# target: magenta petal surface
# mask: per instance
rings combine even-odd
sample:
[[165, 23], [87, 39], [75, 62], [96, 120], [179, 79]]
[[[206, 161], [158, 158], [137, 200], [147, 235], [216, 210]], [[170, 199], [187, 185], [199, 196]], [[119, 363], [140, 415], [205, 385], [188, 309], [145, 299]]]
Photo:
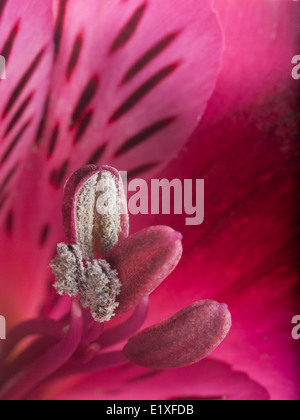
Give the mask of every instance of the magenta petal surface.
[[131, 310], [146, 296], [153, 292], [161, 283], [174, 269], [177, 265], [181, 257], [182, 253], [181, 235], [170, 228], [163, 226], [158, 226], [145, 229], [131, 236], [120, 243], [105, 257], [113, 268], [117, 270], [122, 285], [120, 294], [117, 299], [120, 304], [116, 311], [117, 316]]
[[103, 400], [165, 400], [190, 400], [268, 400], [270, 396], [265, 388], [255, 381], [247, 374], [222, 361], [211, 358], [207, 358], [196, 364], [182, 368], [152, 371], [130, 364], [125, 366], [107, 370], [80, 378], [75, 382], [67, 384], [64, 391], [58, 389], [54, 386], [45, 393], [47, 399], [94, 400], [99, 400], [99, 391]]
[[49, 136], [59, 125], [58, 147], [53, 154], [63, 163], [73, 150], [78, 150], [72, 160], [73, 168], [82, 166], [83, 162], [96, 163], [100, 160], [123, 170], [151, 173], [166, 162], [184, 143], [192, 132], [203, 113], [216, 81], [223, 47], [221, 31], [210, 0], [165, 0], [161, 2], [140, 0], [107, 2], [91, 1], [87, 9], [85, 0], [73, 0], [67, 3], [54, 0], [55, 17], [61, 19], [58, 34], [57, 60], [54, 70], [50, 107]]
[[224, 339], [228, 333], [231, 327], [231, 316], [229, 311], [227, 305], [207, 300], [197, 302], [185, 308], [170, 318], [160, 323], [154, 325], [142, 331], [131, 338], [123, 350], [126, 357], [133, 363], [143, 367], [154, 369], [162, 369], [183, 367], [197, 362], [208, 356]]
[[[43, 284], [40, 280], [45, 277], [46, 258], [35, 258], [35, 245], [29, 246], [34, 234], [28, 234], [25, 220], [30, 214], [33, 222], [37, 220], [38, 205], [32, 191], [32, 186], [24, 186], [24, 181], [31, 169], [27, 159], [36, 152], [35, 138], [42, 112], [44, 103], [50, 84], [53, 54], [53, 45], [52, 4], [48, 1], [33, 0], [29, 2], [18, 0], [1, 1], [0, 14], [0, 52], [6, 59], [6, 80], [0, 80], [0, 228], [1, 232], [0, 249], [0, 303], [1, 313], [6, 314], [8, 324], [12, 324], [14, 319], [33, 315]], [[18, 233], [17, 237], [12, 237], [11, 232], [15, 228]], [[21, 183], [17, 189], [17, 182]], [[18, 221], [15, 220], [16, 212]]]

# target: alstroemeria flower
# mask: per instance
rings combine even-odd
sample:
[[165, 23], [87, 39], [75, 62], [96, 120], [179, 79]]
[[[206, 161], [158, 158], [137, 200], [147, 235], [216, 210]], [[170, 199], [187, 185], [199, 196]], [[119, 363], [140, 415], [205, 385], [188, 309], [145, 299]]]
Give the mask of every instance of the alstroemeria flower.
[[[13, 329], [2, 349], [1, 360], [2, 364], [1, 387], [2, 399], [20, 399], [26, 397], [41, 384], [46, 384], [55, 378], [93, 371], [130, 360], [134, 364], [152, 369], [176, 368], [191, 365], [205, 358], [223, 341], [231, 327], [231, 317], [227, 305], [208, 300], [195, 302], [168, 319], [130, 337], [143, 324], [147, 310], [147, 298], [177, 266], [182, 254], [181, 235], [169, 228], [162, 226], [151, 227], [128, 237], [128, 217], [122, 180], [115, 168], [90, 165], [77, 170], [70, 178], [65, 187], [63, 211], [66, 236], [72, 244], [58, 244], [57, 254], [51, 265], [57, 281], [54, 286], [58, 293], [72, 298], [71, 314], [66, 313], [57, 323], [49, 318], [29, 321]], [[33, 343], [12, 362], [6, 360], [9, 355], [24, 337], [41, 333], [41, 338]], [[114, 328], [108, 328], [103, 335], [103, 323], [135, 309], [132, 318]], [[103, 352], [104, 348], [125, 340], [129, 339], [122, 352]], [[49, 336], [60, 340], [49, 350]]]
[[[7, 80], [0, 80], [0, 228], [0, 314], [6, 316], [9, 330], [23, 321], [40, 316], [47, 319], [47, 338], [43, 335], [46, 327], [35, 320], [35, 331], [44, 337], [19, 351], [19, 355], [1, 376], [2, 384], [39, 354], [36, 374], [18, 383], [13, 395], [23, 395], [25, 388], [32, 389], [46, 376], [56, 385], [39, 387], [29, 398], [127, 398], [258, 399], [299, 397], [297, 343], [292, 341], [288, 324], [291, 313], [297, 313], [296, 291], [297, 279], [293, 264], [295, 193], [297, 118], [289, 67], [296, 48], [295, 2], [222, 0], [102, 1], [64, 0], [0, 0], [0, 54], [7, 58]], [[82, 330], [90, 315], [73, 302], [71, 319], [65, 323], [64, 316], [69, 310], [69, 298], [58, 297], [52, 286], [54, 281], [47, 267], [56, 254], [57, 244], [66, 241], [62, 229], [61, 207], [64, 182], [73, 171], [86, 164], [108, 164], [147, 179], [168, 164], [188, 139], [205, 111], [205, 116], [188, 145], [162, 175], [171, 177], [200, 178], [208, 176], [205, 225], [190, 230], [171, 218], [133, 220], [134, 229], [163, 223], [182, 230], [185, 254], [177, 270], [151, 296], [150, 311], [145, 324], [146, 346], [151, 346], [151, 326], [177, 314], [174, 321], [189, 314], [177, 312], [200, 298], [228, 302], [234, 318], [233, 331], [214, 359], [207, 359], [189, 367], [153, 371], [130, 363], [108, 369], [112, 365], [125, 362], [119, 352], [98, 358], [99, 345], [90, 345], [101, 333], [108, 349], [117, 340], [125, 340], [140, 328], [146, 314], [147, 300], [143, 299], [129, 318], [109, 321], [111, 329], [92, 328], [82, 337]], [[66, 365], [83, 339], [87, 344], [87, 351], [79, 355], [80, 375], [66, 380], [60, 379], [78, 372], [76, 362], [71, 367]], [[137, 362], [140, 336], [136, 335], [125, 350], [127, 357]], [[31, 335], [32, 323], [14, 330], [15, 337]], [[45, 350], [50, 347], [55, 350], [50, 361]], [[54, 375], [58, 363], [66, 368]], [[85, 356], [85, 376], [80, 356]]]

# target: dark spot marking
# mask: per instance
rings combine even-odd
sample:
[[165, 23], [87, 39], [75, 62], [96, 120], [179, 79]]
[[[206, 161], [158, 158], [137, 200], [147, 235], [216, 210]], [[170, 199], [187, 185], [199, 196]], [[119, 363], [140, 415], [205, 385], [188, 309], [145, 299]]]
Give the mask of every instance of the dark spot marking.
[[69, 62], [67, 68], [67, 80], [71, 80], [70, 79], [75, 69], [79, 59], [83, 43], [83, 38], [81, 34], [79, 34], [76, 39], [74, 43], [72, 52], [70, 56]]
[[59, 188], [61, 185], [66, 176], [67, 171], [69, 166], [69, 162], [67, 159], [61, 166], [58, 170], [53, 170], [50, 175], [50, 181], [52, 185], [56, 188]]
[[65, 19], [66, 11], [67, 4], [68, 0], [61, 0], [60, 2], [58, 14], [55, 26], [54, 37], [55, 51], [54, 49], [55, 57], [56, 58], [59, 52], [62, 34]]
[[92, 119], [94, 112], [95, 111], [91, 110], [87, 112], [82, 119], [79, 125], [76, 133], [74, 139], [74, 144], [78, 143], [85, 133]]
[[40, 122], [38, 126], [37, 132], [35, 138], [35, 142], [36, 144], [40, 144], [42, 140], [42, 138], [44, 131], [45, 126], [47, 119], [49, 107], [50, 99], [50, 93], [49, 93], [46, 99], [43, 110], [42, 115]]
[[96, 149], [89, 159], [87, 163], [87, 165], [91, 164], [90, 165], [98, 163], [100, 159], [103, 155], [105, 151], [106, 147], [106, 145], [103, 145]]
[[44, 246], [46, 243], [49, 237], [50, 231], [50, 226], [49, 224], [45, 224], [41, 230], [39, 240], [39, 244], [40, 246]]
[[133, 15], [125, 25], [120, 32], [114, 41], [110, 49], [109, 53], [110, 55], [114, 53], [125, 45], [126, 45], [129, 40], [131, 39], [135, 32], [145, 12], [147, 7], [147, 3], [145, 3], [137, 9]]
[[12, 152], [24, 134], [31, 123], [32, 121], [31, 117], [27, 122], [23, 124], [23, 125], [15, 137], [12, 141], [7, 149], [3, 155], [1, 159], [1, 165], [5, 162]]
[[176, 117], [174, 116], [167, 118], [163, 119], [147, 127], [138, 133], [134, 135], [124, 142], [124, 144], [119, 148], [115, 154], [115, 158], [127, 152], [133, 148], [139, 145], [157, 133], [161, 131], [171, 125], [175, 121]]
[[36, 56], [24, 74], [14, 90], [11, 95], [4, 110], [2, 117], [3, 118], [6, 116], [13, 106], [21, 93], [29, 81], [32, 76], [34, 72], [37, 68], [45, 52], [45, 48], [42, 48], [41, 50]]
[[17, 22], [11, 31], [8, 37], [0, 54], [1, 55], [5, 57], [7, 63], [10, 56], [17, 34], [18, 34], [20, 21], [17, 21]]
[[152, 163], [146, 164], [138, 167], [128, 172], [128, 178], [129, 180], [134, 178], [139, 175], [150, 170], [159, 165], [159, 162], [154, 162]]
[[57, 123], [52, 132], [52, 133], [49, 144], [48, 149], [48, 157], [49, 159], [52, 155], [55, 149], [55, 148], [59, 134], [59, 128], [60, 128], [58, 123]]
[[70, 125], [72, 127], [76, 124], [82, 115], [86, 108], [90, 103], [96, 94], [97, 91], [99, 86], [99, 76], [95, 75], [91, 77], [84, 89], [82, 93], [72, 114]]
[[0, 18], [1, 18], [4, 8], [7, 2], [7, 0], [0, 0]]
[[11, 210], [7, 213], [5, 223], [5, 229], [7, 234], [11, 234], [13, 230], [14, 226], [14, 214], [12, 210]]
[[158, 85], [160, 83], [175, 71], [178, 68], [179, 64], [178, 62], [170, 65], [162, 69], [149, 79], [141, 86], [131, 95], [125, 101], [114, 113], [110, 118], [109, 123], [113, 123], [119, 119], [127, 113]]
[[16, 172], [17, 168], [18, 170], [18, 165], [14, 165], [13, 167], [8, 173], [5, 177], [0, 187], [0, 194], [4, 191], [6, 187]]
[[34, 94], [32, 91], [22, 103], [19, 108], [14, 115], [8, 125], [5, 131], [4, 136], [7, 136], [15, 126], [22, 116], [26, 110], [32, 99], [34, 95]]
[[0, 200], [0, 211], [2, 210], [8, 199], [9, 195], [7, 192], [6, 194], [1, 197]]
[[128, 82], [137, 74], [142, 70], [155, 58], [160, 54], [176, 39], [180, 32], [173, 32], [162, 39], [145, 53], [128, 71], [124, 77], [121, 83], [122, 85]]

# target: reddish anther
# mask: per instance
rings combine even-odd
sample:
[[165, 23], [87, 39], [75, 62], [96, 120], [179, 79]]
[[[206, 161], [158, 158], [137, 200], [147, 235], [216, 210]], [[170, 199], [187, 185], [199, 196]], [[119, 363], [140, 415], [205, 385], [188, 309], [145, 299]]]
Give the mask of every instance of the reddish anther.
[[228, 333], [231, 327], [231, 316], [229, 311], [227, 305], [208, 300], [196, 302], [180, 311], [170, 318], [160, 323], [154, 325], [142, 331], [131, 338], [123, 350], [126, 357], [133, 363], [146, 368], [157, 369], [176, 368], [186, 366], [197, 362], [208, 356], [224, 339]]

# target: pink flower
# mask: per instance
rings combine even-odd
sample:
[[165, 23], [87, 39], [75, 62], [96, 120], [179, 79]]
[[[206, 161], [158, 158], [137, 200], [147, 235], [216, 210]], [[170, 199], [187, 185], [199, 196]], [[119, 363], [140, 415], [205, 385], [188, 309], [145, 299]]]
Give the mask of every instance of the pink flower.
[[[100, 398], [226, 398], [236, 399], [299, 398], [299, 382], [294, 373], [299, 362], [297, 344], [291, 338], [291, 319], [297, 312], [296, 292], [297, 282], [294, 262], [296, 164], [295, 157], [297, 130], [292, 80], [289, 69], [295, 46], [295, 30], [292, 25], [297, 4], [264, 1], [254, 4], [223, 0], [215, 2], [218, 20], [212, 10], [210, 1], [180, 0], [115, 2], [105, 7], [99, 1], [91, 1], [87, 10], [83, 0], [53, 1], [54, 25], [52, 21], [52, 3], [46, 2], [0, 1], [1, 54], [7, 58], [7, 80], [0, 81], [0, 119], [1, 156], [0, 212], [2, 235], [0, 247], [0, 313], [6, 316], [9, 327], [41, 314], [55, 319], [61, 314], [55, 294], [47, 267], [58, 242], [64, 241], [60, 211], [63, 183], [73, 171], [87, 163], [104, 163], [129, 171], [131, 176], [149, 177], [161, 170], [182, 146], [192, 132], [199, 117], [205, 115], [188, 144], [161, 174], [173, 178], [206, 178], [206, 221], [201, 227], [185, 228], [178, 219], [148, 218], [135, 222], [135, 228], [164, 223], [183, 232], [184, 256], [177, 270], [152, 294], [147, 326], [161, 321], [200, 298], [228, 302], [233, 315], [233, 331], [216, 353], [217, 359], [207, 359], [195, 365], [174, 370], [152, 371], [131, 365], [129, 369], [118, 367], [65, 381], [56, 378], [56, 386], [40, 388], [32, 397], [47, 398], [99, 398], [95, 390], [101, 388]], [[34, 351], [43, 356], [36, 372], [43, 377], [52, 374], [56, 357], [63, 364], [70, 358], [82, 339], [81, 308], [73, 303], [71, 326], [66, 335], [51, 319], [48, 325], [49, 341], [36, 341], [27, 354], [31, 359]], [[126, 350], [127, 356], [136, 359], [137, 335]], [[50, 363], [43, 348], [60, 342]], [[143, 301], [127, 324], [143, 318]], [[115, 360], [102, 358], [97, 367], [102, 368], [119, 361], [117, 352]], [[225, 47], [220, 75], [222, 39], [218, 19], [225, 33]], [[93, 359], [100, 349], [90, 346], [86, 362]], [[107, 330], [106, 341], [112, 344], [114, 335]], [[26, 363], [26, 350], [20, 360], [21, 367]], [[102, 333], [97, 329], [90, 331], [90, 335]]]

